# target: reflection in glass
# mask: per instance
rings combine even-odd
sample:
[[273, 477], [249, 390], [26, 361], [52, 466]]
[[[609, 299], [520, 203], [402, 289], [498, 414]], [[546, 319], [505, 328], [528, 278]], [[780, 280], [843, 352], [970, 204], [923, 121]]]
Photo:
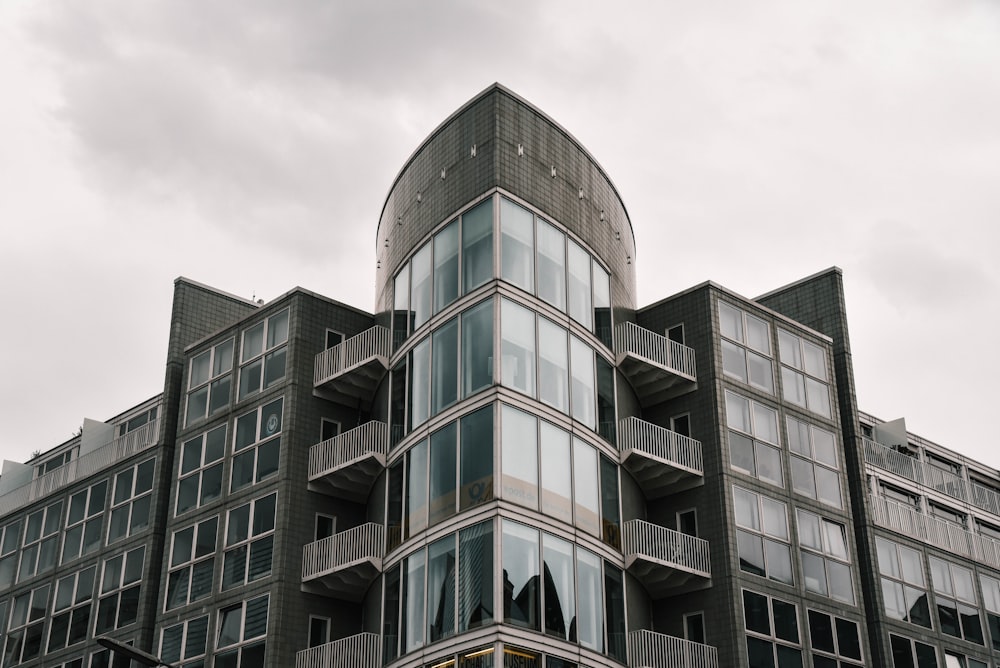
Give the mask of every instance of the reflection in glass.
[[531, 212], [506, 199], [500, 199], [500, 277], [529, 292], [535, 292], [534, 247], [534, 233]]
[[456, 513], [456, 461], [458, 422], [453, 422], [432, 434], [430, 442], [429, 517], [428, 521], [431, 526]]
[[427, 525], [427, 441], [425, 440], [412, 447], [407, 455], [408, 471], [405, 536], [411, 536], [425, 529]]
[[451, 223], [435, 235], [433, 243], [434, 251], [434, 312], [436, 313], [457, 298], [458, 294], [459, 248], [459, 235], [458, 220]]
[[493, 199], [488, 199], [462, 215], [462, 254], [463, 276], [463, 294], [485, 283], [493, 277]]
[[586, 343], [574, 336], [570, 337], [572, 383], [572, 417], [593, 429], [596, 428], [596, 418], [594, 352]]
[[570, 434], [543, 420], [540, 429], [542, 496], [542, 512], [546, 515], [564, 522], [570, 523], [572, 519], [572, 470], [569, 464], [571, 460], [570, 449]]
[[539, 581], [538, 532], [523, 525], [505, 520], [503, 524], [502, 558], [503, 570], [504, 622], [533, 629], [539, 630]]
[[578, 548], [577, 553], [578, 608], [577, 627], [579, 641], [583, 646], [603, 652], [603, 612], [604, 608], [602, 591], [601, 560], [595, 555], [586, 550]]
[[402, 606], [404, 614], [404, 619], [402, 625], [402, 647], [404, 652], [408, 652], [423, 645], [424, 615], [424, 582], [425, 554], [422, 550], [406, 558], [402, 588], [404, 599]]
[[581, 246], [571, 240], [568, 244], [568, 269], [569, 313], [571, 317], [581, 323], [586, 329], [591, 330], [593, 326], [592, 318], [593, 314], [591, 286], [591, 257]]
[[458, 322], [456, 317], [449, 321], [435, 330], [432, 336], [433, 345], [432, 360], [432, 414], [437, 414], [445, 407], [458, 400]]
[[488, 300], [462, 313], [462, 396], [466, 397], [492, 384], [493, 378], [493, 300]]
[[533, 508], [537, 508], [538, 498], [538, 477], [536, 420], [533, 416], [503, 404], [502, 411], [502, 436], [501, 443], [502, 477], [502, 497], [510, 501]]
[[574, 438], [574, 453], [573, 461], [574, 477], [576, 525], [585, 531], [594, 535], [599, 535], [599, 498], [600, 490], [598, 474], [598, 454], [596, 450], [578, 438]]
[[623, 573], [611, 564], [605, 560], [604, 565], [605, 575], [606, 613], [608, 643], [607, 650], [610, 655], [622, 663], [626, 663], [627, 658], [626, 645], [626, 632]]
[[460, 511], [489, 501], [493, 499], [493, 409], [492, 404], [467, 415], [461, 419], [461, 492]]
[[462, 530], [459, 534], [459, 633], [494, 622], [493, 587], [493, 531], [491, 522], [484, 522]]
[[409, 264], [406, 264], [396, 276], [394, 282], [393, 327], [393, 347], [394, 351], [405, 339], [409, 330], [410, 321], [409, 300]]
[[455, 535], [450, 535], [431, 544], [428, 550], [427, 583], [427, 618], [428, 643], [455, 634]]
[[595, 356], [596, 362], [597, 394], [597, 411], [598, 433], [612, 444], [616, 443], [616, 430], [614, 384], [614, 369], [602, 356]]
[[427, 243], [414, 255], [411, 261], [411, 285], [410, 308], [412, 316], [412, 330], [418, 329], [430, 317], [432, 284], [431, 280], [432, 268], [431, 261], [432, 249], [431, 244]]
[[409, 379], [410, 383], [409, 400], [410, 430], [417, 427], [429, 418], [429, 385], [431, 340], [428, 336], [416, 346], [409, 355], [410, 359]]
[[538, 345], [539, 399], [563, 412], [567, 412], [569, 400], [568, 393], [568, 375], [569, 371], [567, 341], [567, 331], [545, 318], [538, 318]]
[[535, 317], [531, 311], [507, 300], [501, 300], [501, 376], [502, 384], [531, 396], [535, 396]]
[[575, 615], [575, 608], [573, 548], [569, 542], [556, 538], [549, 534], [543, 534], [544, 598], [544, 613], [545, 633], [567, 640], [574, 641], [576, 630], [572, 623]]
[[539, 220], [537, 229], [538, 257], [538, 296], [545, 301], [561, 310], [565, 310], [565, 235], [556, 228], [543, 220]]
[[594, 331], [597, 336], [608, 348], [612, 348], [612, 335], [610, 281], [610, 276], [603, 269], [597, 261], [592, 260], [594, 321]]
[[616, 548], [620, 548], [620, 516], [618, 504], [619, 500], [618, 465], [608, 457], [602, 454], [600, 458], [602, 541]]

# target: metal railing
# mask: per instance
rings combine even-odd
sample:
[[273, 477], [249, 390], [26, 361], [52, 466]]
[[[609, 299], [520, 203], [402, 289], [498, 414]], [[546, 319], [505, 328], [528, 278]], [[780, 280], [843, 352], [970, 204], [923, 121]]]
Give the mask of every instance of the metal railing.
[[891, 448], [866, 437], [862, 437], [866, 462], [885, 470], [963, 501], [969, 501], [972, 496], [968, 490], [968, 483], [960, 476], [899, 452]]
[[295, 663], [295, 668], [375, 668], [381, 665], [381, 657], [379, 637], [376, 633], [361, 633], [315, 647], [297, 652]]
[[666, 463], [671, 464], [703, 474], [703, 459], [701, 442], [635, 417], [629, 417], [620, 421], [619, 426], [618, 441], [619, 449], [624, 450], [630, 448]]
[[705, 540], [638, 519], [626, 521], [623, 525], [623, 552], [626, 556], [639, 555], [667, 564], [675, 565], [709, 578], [711, 574], [709, 543]]
[[385, 327], [376, 325], [318, 354], [314, 362], [314, 384], [320, 383], [352, 368], [375, 357], [389, 358], [391, 351], [391, 331]]
[[384, 552], [384, 528], [382, 524], [367, 523], [305, 545], [303, 548], [302, 579], [306, 580], [341, 569], [358, 562], [373, 559], [381, 559]]
[[692, 378], [696, 378], [696, 369], [695, 350], [631, 322], [618, 323], [615, 329], [615, 353], [627, 353], [675, 371]]
[[718, 668], [718, 652], [715, 647], [647, 630], [639, 630], [628, 633], [628, 646], [629, 664], [631, 668]]
[[952, 522], [927, 515], [904, 503], [878, 495], [871, 495], [871, 504], [873, 511], [873, 521], [880, 526], [923, 541], [954, 553], [963, 555], [996, 568], [1000, 568], [1000, 541], [990, 537], [974, 533]]
[[387, 423], [378, 421], [371, 421], [310, 447], [309, 456], [309, 479], [312, 480], [338, 469], [351, 462], [369, 455], [386, 455], [388, 448], [388, 439], [389, 429]]
[[159, 432], [159, 418], [122, 436], [113, 439], [110, 443], [78, 457], [58, 468], [0, 496], [0, 515], [4, 515], [45, 496], [64, 486], [91, 475], [150, 447], [157, 443]]
[[969, 483], [970, 495], [970, 502], [979, 508], [992, 513], [996, 515], [1000, 515], [1000, 494], [995, 490], [975, 482]]

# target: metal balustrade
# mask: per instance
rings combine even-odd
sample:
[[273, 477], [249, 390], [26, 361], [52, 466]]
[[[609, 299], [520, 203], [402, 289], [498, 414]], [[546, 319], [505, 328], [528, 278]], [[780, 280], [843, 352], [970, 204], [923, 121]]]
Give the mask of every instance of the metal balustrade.
[[146, 449], [157, 443], [159, 432], [159, 418], [122, 436], [116, 438], [106, 445], [71, 460], [59, 468], [32, 480], [0, 497], [0, 515], [6, 514], [46, 496], [62, 487], [93, 474]]
[[628, 417], [619, 422], [619, 449], [640, 452], [663, 463], [682, 468], [698, 475], [704, 474], [701, 442], [635, 417]]
[[627, 521], [623, 524], [623, 551], [626, 556], [626, 560], [640, 558], [651, 560], [674, 567], [678, 567], [707, 578], [711, 576], [710, 553], [708, 541], [641, 520], [635, 519]]
[[912, 481], [932, 488], [951, 497], [964, 501], [974, 500], [974, 496], [969, 493], [969, 484], [960, 476], [904, 454], [868, 438], [862, 436], [866, 462]]
[[923, 541], [954, 553], [960, 554], [995, 568], [1000, 568], [1000, 541], [990, 537], [974, 533], [949, 521], [927, 515], [908, 505], [879, 495], [870, 495], [874, 523], [880, 526]]
[[361, 633], [318, 646], [297, 652], [295, 664], [295, 668], [375, 668], [381, 665], [381, 655], [379, 637], [376, 633]]
[[970, 495], [970, 502], [977, 507], [990, 512], [995, 515], [1000, 515], [1000, 493], [993, 489], [972, 481], [969, 485]]
[[630, 668], [719, 668], [718, 651], [715, 647], [647, 630], [638, 630], [628, 633], [628, 652]]
[[696, 366], [695, 353], [693, 349], [631, 322], [622, 322], [615, 327], [615, 351], [619, 354], [625, 353], [648, 361], [688, 377], [694, 381], [696, 374]]
[[380, 563], [384, 548], [384, 528], [382, 524], [366, 523], [361, 525], [305, 545], [303, 549], [302, 578], [305, 581], [348, 568], [359, 563], [376, 561]]
[[326, 492], [342, 498], [360, 501], [364, 500], [371, 485], [384, 466], [389, 444], [389, 427], [385, 422], [371, 421], [310, 447], [308, 473], [311, 489]]
[[318, 393], [332, 400], [344, 402], [353, 405], [360, 398], [369, 400], [379, 380], [386, 371], [391, 351], [391, 331], [381, 326], [374, 326], [318, 354], [314, 360], [314, 387]]

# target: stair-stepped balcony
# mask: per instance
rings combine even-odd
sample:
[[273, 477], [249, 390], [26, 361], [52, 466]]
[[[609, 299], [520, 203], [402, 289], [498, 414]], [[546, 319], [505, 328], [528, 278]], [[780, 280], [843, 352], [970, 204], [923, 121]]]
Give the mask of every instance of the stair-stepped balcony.
[[308, 544], [303, 547], [302, 580], [302, 589], [312, 593], [323, 594], [345, 600], [360, 601], [371, 582], [380, 574], [384, 547], [384, 528], [382, 524], [367, 523]]
[[920, 484], [934, 489], [942, 493], [963, 501], [971, 501], [979, 505], [978, 501], [985, 499], [985, 495], [969, 494], [969, 484], [960, 476], [902, 453], [890, 447], [868, 438], [862, 437], [865, 453], [865, 459], [867, 463]]
[[389, 439], [389, 427], [385, 422], [371, 421], [312, 446], [309, 453], [309, 489], [352, 501], [364, 502], [373, 483], [384, 467]]
[[630, 322], [623, 322], [616, 326], [614, 340], [617, 366], [627, 377], [644, 407], [651, 406], [692, 390], [696, 387], [696, 368], [695, 353], [693, 349]]
[[660, 597], [694, 589], [709, 584], [711, 575], [709, 543], [705, 540], [641, 520], [627, 520], [623, 525], [623, 551], [625, 558], [626, 568], [638, 578], [653, 597]]
[[704, 484], [701, 442], [635, 417], [620, 420], [617, 440], [622, 464], [630, 471], [648, 499], [653, 499]]
[[379, 637], [376, 633], [361, 633], [301, 651], [296, 654], [295, 668], [377, 668], [381, 666], [381, 657]]
[[379, 382], [386, 372], [391, 351], [391, 333], [386, 327], [374, 326], [317, 355], [314, 364], [314, 393], [318, 396], [350, 406], [368, 406]]
[[646, 630], [636, 630], [628, 634], [628, 652], [630, 668], [719, 668], [718, 653], [716, 647]]

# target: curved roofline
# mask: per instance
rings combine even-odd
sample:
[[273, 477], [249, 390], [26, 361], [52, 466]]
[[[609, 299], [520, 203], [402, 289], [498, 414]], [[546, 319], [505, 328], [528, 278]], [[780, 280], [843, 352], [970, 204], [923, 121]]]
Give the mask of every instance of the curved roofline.
[[405, 172], [414, 160], [435, 137], [456, 118], [466, 111], [471, 106], [493, 92], [498, 91], [532, 110], [561, 133], [585, 154], [590, 161], [598, 170], [613, 190], [621, 205], [629, 225], [629, 231], [634, 242], [634, 232], [628, 212], [623, 199], [615, 184], [605, 170], [585, 146], [561, 125], [537, 107], [498, 82], [495, 82], [470, 99], [450, 115], [433, 130], [418, 146], [404, 163], [394, 179], [388, 190], [380, 213], [376, 237], [376, 248], [378, 248], [378, 240], [381, 236], [381, 224], [391, 194], [394, 190]]

